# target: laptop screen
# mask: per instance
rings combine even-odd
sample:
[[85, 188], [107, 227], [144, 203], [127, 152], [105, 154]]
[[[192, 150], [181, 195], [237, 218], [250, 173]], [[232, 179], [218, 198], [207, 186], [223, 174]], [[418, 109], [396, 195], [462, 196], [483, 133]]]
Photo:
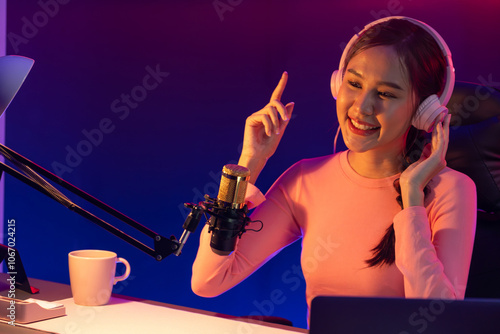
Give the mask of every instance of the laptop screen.
[[392, 333], [399, 334], [432, 334], [436, 333], [443, 334], [451, 333], [455, 334], [488, 333], [500, 333], [500, 300], [475, 299], [459, 300], [387, 298], [342, 297], [324, 296], [319, 296], [314, 298], [311, 305], [310, 334], [336, 334], [379, 333], [388, 334]]

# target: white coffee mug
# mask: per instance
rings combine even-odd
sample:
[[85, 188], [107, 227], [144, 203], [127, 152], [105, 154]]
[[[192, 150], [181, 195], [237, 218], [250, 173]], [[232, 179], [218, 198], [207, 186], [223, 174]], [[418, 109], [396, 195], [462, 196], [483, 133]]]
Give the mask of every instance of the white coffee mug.
[[[130, 266], [127, 260], [122, 258], [118, 258], [116, 253], [110, 251], [100, 250], [77, 250], [69, 253], [68, 258], [69, 270], [72, 294], [75, 304], [87, 306], [96, 306], [108, 304], [110, 298], [113, 286], [119, 281], [127, 279], [130, 274]], [[125, 273], [121, 276], [116, 277], [116, 263], [123, 263], [126, 268]]]

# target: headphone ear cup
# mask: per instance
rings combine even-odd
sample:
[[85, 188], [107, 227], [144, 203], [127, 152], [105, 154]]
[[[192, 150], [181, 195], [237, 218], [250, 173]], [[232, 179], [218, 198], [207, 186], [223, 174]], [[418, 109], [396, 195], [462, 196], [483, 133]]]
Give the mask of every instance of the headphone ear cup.
[[337, 99], [338, 94], [342, 83], [342, 76], [339, 70], [335, 70], [332, 74], [331, 79], [331, 91], [334, 98]]
[[439, 114], [443, 113], [447, 114], [448, 110], [445, 105], [444, 107], [439, 100], [438, 96], [434, 94], [425, 99], [418, 107], [412, 121], [412, 125], [418, 129], [423, 130], [427, 132], [431, 132], [433, 128], [435, 120]]

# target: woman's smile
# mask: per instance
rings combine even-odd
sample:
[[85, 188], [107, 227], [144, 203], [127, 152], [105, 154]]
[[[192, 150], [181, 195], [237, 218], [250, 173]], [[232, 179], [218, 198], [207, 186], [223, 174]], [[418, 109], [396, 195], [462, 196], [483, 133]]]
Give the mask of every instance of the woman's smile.
[[376, 126], [362, 121], [353, 119], [348, 116], [349, 121], [349, 129], [355, 134], [363, 136], [369, 136], [377, 132], [380, 128], [380, 126]]

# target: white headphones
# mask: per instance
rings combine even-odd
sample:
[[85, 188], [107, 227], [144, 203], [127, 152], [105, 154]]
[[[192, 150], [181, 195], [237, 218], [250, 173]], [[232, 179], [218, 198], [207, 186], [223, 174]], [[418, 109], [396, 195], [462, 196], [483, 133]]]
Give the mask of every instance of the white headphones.
[[455, 69], [454, 69], [450, 50], [442, 37], [430, 26], [420, 21], [408, 17], [400, 16], [392, 16], [377, 20], [365, 26], [364, 30], [353, 36], [345, 48], [340, 61], [339, 69], [333, 72], [331, 79], [331, 89], [333, 97], [336, 99], [343, 80], [343, 65], [348, 52], [363, 32], [375, 25], [393, 19], [401, 19], [406, 20], [422, 28], [433, 36], [443, 53], [447, 61], [446, 80], [444, 89], [440, 97], [434, 94], [425, 99], [419, 106], [413, 119], [412, 125], [418, 129], [427, 131], [428, 132], [432, 131], [433, 121], [439, 114], [449, 112], [446, 106], [452, 94], [455, 82]]

